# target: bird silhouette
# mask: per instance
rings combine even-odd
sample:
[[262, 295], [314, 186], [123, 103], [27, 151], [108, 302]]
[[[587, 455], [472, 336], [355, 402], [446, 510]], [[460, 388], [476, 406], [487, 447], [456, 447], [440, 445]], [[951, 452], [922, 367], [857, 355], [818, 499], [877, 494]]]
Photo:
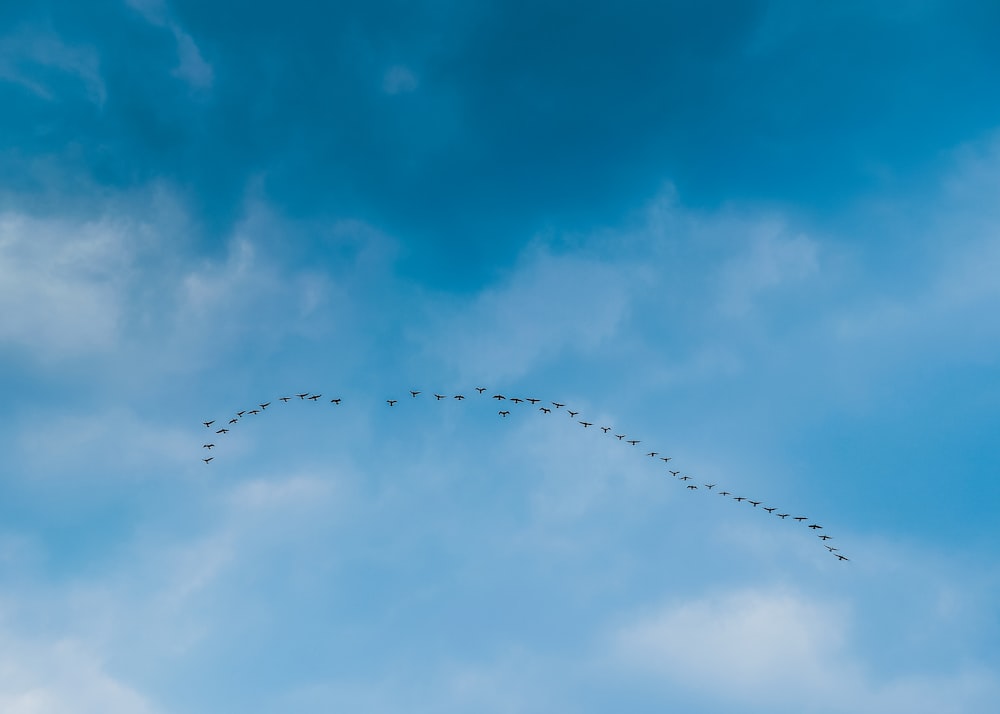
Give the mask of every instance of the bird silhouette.
[[579, 414], [579, 412], [577, 411], [575, 412], [571, 410], [568, 410], [568, 415], [572, 418]]
[[415, 398], [415, 397], [421, 393], [420, 391], [410, 390], [410, 392], [411, 396]]
[[745, 498], [747, 497], [734, 497], [734, 500], [738, 500], [736, 501], [741, 502], [748, 499]]
[[773, 513], [776, 509], [775, 507], [764, 507], [764, 510], [768, 511], [769, 513]]
[[223, 434], [227, 433], [230, 431], [226, 428], [222, 428], [222, 429], [216, 431], [216, 433]]
[[602, 432], [607, 433], [611, 430], [611, 427], [603, 427], [603, 426], [599, 428], [601, 428]]
[[509, 414], [510, 412], [506, 410], [502, 410], [498, 412], [499, 416], [506, 418]]
[[565, 406], [565, 404], [554, 402], [551, 403], [557, 408], [557, 409]]
[[838, 553], [834, 553], [834, 554], [839, 560], [843, 561], [847, 561], [850, 559]]
[[302, 401], [303, 400], [309, 395], [308, 391], [307, 393], [296, 394], [295, 396], [299, 397]]
[[712, 483], [714, 484], [704, 484], [706, 488], [710, 489], [709, 490], [713, 489], [716, 484]]
[[791, 514], [785, 513], [783, 514], [777, 514], [778, 517], [782, 519], [788, 518], [787, 517]]
[[287, 402], [292, 398], [285, 396], [279, 398], [280, 400], [280, 401], [288, 403]]
[[676, 477], [680, 472], [679, 471], [675, 471], [671, 470], [670, 473]]
[[615, 434], [616, 438], [620, 440], [620, 441], [624, 439], [626, 435], [624, 434]]
[[686, 475], [682, 477], [680, 477], [680, 480], [685, 481], [691, 480], [692, 477]]
[[271, 404], [271, 402], [267, 402], [258, 405], [262, 410], [267, 409], [265, 408]]
[[510, 401], [517, 404], [521, 403], [525, 400], [524, 399], [514, 397], [516, 398], [511, 398]]
[[464, 395], [459, 394], [452, 397], [456, 400], [463, 400], [465, 399]]
[[794, 517], [793, 520], [799, 521], [803, 521], [808, 519], [808, 517]]
[[544, 407], [539, 407], [539, 410], [546, 414], [551, 412], [551, 409], [548, 408], [543, 406]]
[[832, 546], [826, 545], [824, 545], [825, 549], [826, 547], [828, 551], [833, 552], [839, 549], [837, 548]]
[[538, 403], [538, 402], [542, 400], [535, 398], [527, 398], [527, 401], [533, 405]]
[[260, 410], [256, 409], [254, 409], [247, 412], [247, 413], [255, 415], [260, 413]]
[[634, 446], [641, 442], [639, 441], [641, 440], [634, 439], [630, 439], [632, 440], [628, 440], [628, 443]]
[[731, 493], [727, 491], [721, 491], [720, 490], [719, 495], [723, 496], [727, 496], [731, 495]]
[[822, 534], [818, 536], [820, 539], [825, 541], [826, 540], [832, 539], [832, 537], [828, 535]]
[[204, 458], [202, 459], [206, 464], [213, 460], [215, 458], [213, 457], [207, 457], [209, 458]]
[[335, 398], [330, 400], [332, 404], [338, 405], [341, 403], [342, 399], [340, 398]]
[[399, 400], [391, 399], [387, 399], [386, 401], [390, 407], [394, 406], [397, 402]]
[[814, 529], [814, 530], [824, 528], [820, 525], [816, 524], [810, 524], [809, 527], [810, 529]]
[[435, 393], [434, 395], [437, 400], [441, 400], [446, 398], [446, 396], [444, 395], [440, 395]]
[[319, 394], [315, 394], [310, 396], [307, 398], [314, 401], [316, 401], [323, 395]]
[[243, 417], [247, 412], [244, 410], [236, 412], [236, 413], [238, 417]]
[[497, 394], [492, 397], [493, 398], [499, 400], [504, 400], [507, 398], [503, 395], [501, 394]]
[[212, 421], [204, 422], [203, 423], [206, 427], [207, 428], [211, 426], [214, 422], [216, 420], [210, 420]]
[[238, 419], [236, 418], [231, 418], [228, 423], [230, 424], [234, 424], [238, 422]]
[[696, 490], [698, 487], [695, 485], [691, 484], [686, 487], [689, 489]]
[[215, 445], [214, 443], [210, 443], [208, 444], [203, 444], [203, 448], [205, 448], [211, 450]]
[[581, 424], [586, 428], [592, 425], [592, 423], [584, 421], [579, 421], [580, 425]]
[[762, 502], [758, 501], [755, 501], [749, 500], [748, 502], [752, 504], [755, 508], [756, 507]]
[[673, 457], [660, 457], [660, 461], [661, 460], [666, 463], [673, 459], [671, 458]]
[[484, 393], [486, 390], [486, 388], [479, 387], [475, 387], [476, 391], [480, 394]]

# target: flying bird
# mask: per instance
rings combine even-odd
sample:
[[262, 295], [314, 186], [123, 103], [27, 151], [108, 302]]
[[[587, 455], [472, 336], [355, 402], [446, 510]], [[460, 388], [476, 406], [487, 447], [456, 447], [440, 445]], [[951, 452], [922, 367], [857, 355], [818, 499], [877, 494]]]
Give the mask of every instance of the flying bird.
[[342, 399], [340, 398], [333, 398], [335, 399], [330, 399], [331, 403], [338, 405], [341, 403]]
[[755, 501], [749, 500], [748, 502], [752, 504], [755, 508], [756, 507], [762, 502], [758, 501]]
[[817, 524], [810, 524], [809, 527], [810, 529], [814, 529], [814, 530], [818, 529], [822, 529], [822, 526]]
[[507, 398], [506, 397], [500, 394], [497, 394], [492, 397], [493, 398], [499, 400], [504, 400]]
[[527, 398], [527, 401], [533, 405], [539, 402], [540, 400], [536, 398]]
[[437, 400], [441, 400], [446, 398], [446, 396], [444, 395], [440, 395], [435, 393], [434, 395]]
[[509, 414], [510, 412], [506, 410], [502, 410], [498, 412], [499, 416], [506, 418]]
[[206, 464], [210, 462], [210, 461], [214, 459], [214, 457], [207, 457], [209, 458], [204, 458], [202, 459]]
[[822, 534], [818, 536], [820, 539], [825, 541], [826, 540], [832, 539], [832, 537], [828, 535]]
[[476, 391], [480, 394], [484, 393], [486, 390], [486, 388], [479, 387], [475, 387]]
[[296, 396], [303, 400], [309, 395], [308, 391], [307, 393], [296, 394], [295, 396]]
[[785, 513], [783, 514], [777, 514], [778, 517], [782, 519], [788, 518], [787, 517], [791, 514]]
[[208, 443], [210, 444], [205, 444], [204, 443], [203, 448], [209, 449], [209, 450], [215, 446], [215, 444], [213, 443]]
[[418, 391], [410, 390], [410, 392], [411, 396], [415, 398], [415, 397], [421, 393], [422, 392]]
[[705, 484], [705, 487], [709, 489], [709, 490], [713, 489], [716, 484]]
[[210, 420], [212, 421], [204, 422], [203, 423], [206, 427], [207, 428], [211, 426], [214, 422], [216, 420]]
[[238, 422], [238, 419], [236, 418], [231, 418], [228, 423], [230, 424], [234, 424]]
[[463, 400], [465, 399], [464, 395], [458, 394], [459, 395], [454, 395], [454, 399], [459, 400]]
[[665, 463], [670, 461], [673, 458], [671, 457], [660, 457], [660, 460], [664, 461]]
[[745, 498], [747, 497], [734, 497], [734, 500], [738, 500], [736, 501], [741, 502], [748, 499]]
[[682, 477], [680, 477], [680, 480], [685, 481], [691, 480], [692, 477], [686, 475]]
[[243, 415], [247, 413], [245, 412], [247, 411], [244, 410], [236, 412], [237, 416], [240, 417], [245, 416]]
[[632, 440], [628, 440], [628, 443], [634, 446], [641, 442], [639, 441], [641, 440], [634, 439], [630, 439]]
[[287, 403], [292, 398], [285, 396], [284, 396], [280, 398], [280, 401], [286, 402]]
[[657, 456], [658, 452], [654, 452], [656, 451], [647, 453], [647, 456], [654, 458]]
[[617, 434], [615, 435], [620, 441], [624, 439], [626, 435], [624, 434]]
[[843, 561], [847, 561], [849, 560], [847, 557], [837, 553], [833, 553], [839, 560]]
[[829, 550], [827, 551], [833, 552], [837, 550], [838, 550], [838, 548], [827, 545], [823, 545]]
[[572, 418], [579, 414], [579, 411], [573, 412], [575, 411], [569, 410], [568, 411], [568, 415]]
[[525, 400], [524, 399], [514, 397], [516, 398], [511, 398], [510, 401], [511, 401], [518, 404], [523, 402]]
[[270, 402], [265, 403], [259, 404], [260, 408], [263, 410], [272, 403]]
[[221, 429], [216, 431], [216, 433], [223, 434], [228, 433], [229, 430], [227, 428], [223, 428]]
[[561, 403], [552, 402], [552, 403], [557, 409], [562, 407], [566, 405]]
[[720, 490], [719, 495], [726, 496], [731, 495], [730, 492], [726, 491], [721, 491]]
[[808, 519], [808, 517], [794, 517], [793, 520], [799, 521], [803, 521]]
[[319, 394], [315, 394], [310, 396], [307, 398], [314, 401], [316, 401], [323, 395]]
[[396, 404], [398, 400], [392, 399], [387, 399], [386, 401], [390, 407], [394, 406]]
[[254, 410], [251, 410], [247, 413], [255, 415], [260, 413], [260, 410], [256, 409], [252, 409]]
[[539, 407], [539, 410], [546, 414], [551, 412], [551, 409], [548, 408], [543, 406], [544, 407]]
[[579, 421], [580, 425], [581, 424], [586, 428], [592, 425], [592, 423], [583, 421]]
[[691, 484], [687, 486], [688, 489], [692, 489], [696, 490], [698, 487], [695, 485]]
[[675, 471], [671, 470], [670, 473], [676, 477], [680, 472], [679, 471]]
[[768, 511], [769, 513], [773, 513], [776, 509], [775, 507], [764, 507], [764, 510]]
[[601, 429], [604, 433], [608, 433], [611, 429], [611, 427], [603, 427], [602, 425]]

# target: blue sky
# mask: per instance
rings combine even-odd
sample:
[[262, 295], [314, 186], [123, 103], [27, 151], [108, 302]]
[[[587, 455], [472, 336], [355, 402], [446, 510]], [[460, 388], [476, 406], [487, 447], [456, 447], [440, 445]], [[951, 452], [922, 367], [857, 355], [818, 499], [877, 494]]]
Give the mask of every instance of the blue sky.
[[[0, 449], [0, 710], [13, 713], [454, 712], [992, 712], [1000, 696], [1000, 455], [1000, 98], [999, 14], [994, 3], [619, 3], [612, 9], [560, 2], [310, 3], [105, 0], [0, 5]], [[553, 413], [490, 398], [494, 393], [566, 403]], [[850, 562], [838, 562], [805, 524], [818, 523]], [[801, 524], [761, 511], [764, 505], [810, 518]], [[216, 436], [236, 412], [272, 402]], [[722, 489], [763, 502], [760, 509], [719, 494]], [[669, 456], [683, 483], [647, 451]], [[305, 391], [322, 399], [277, 401]]]

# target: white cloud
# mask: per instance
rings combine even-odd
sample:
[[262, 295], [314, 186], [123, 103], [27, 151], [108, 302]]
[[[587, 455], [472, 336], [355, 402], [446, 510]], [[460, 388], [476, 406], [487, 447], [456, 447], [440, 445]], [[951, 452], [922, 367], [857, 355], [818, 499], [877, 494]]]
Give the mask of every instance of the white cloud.
[[203, 56], [193, 37], [185, 31], [173, 16], [165, 0], [126, 0], [131, 7], [138, 12], [152, 25], [168, 29], [174, 37], [177, 46], [178, 64], [172, 71], [173, 75], [189, 84], [192, 88], [204, 90], [211, 88], [214, 80], [214, 72], [212, 66], [204, 60]]
[[106, 88], [100, 72], [100, 62], [97, 54], [92, 48], [67, 44], [49, 31], [24, 31], [0, 38], [0, 79], [19, 84], [43, 99], [54, 101], [61, 99], [47, 80], [46, 72], [41, 70], [55, 69], [78, 77], [85, 87], [89, 100], [98, 105], [103, 105], [106, 97]]

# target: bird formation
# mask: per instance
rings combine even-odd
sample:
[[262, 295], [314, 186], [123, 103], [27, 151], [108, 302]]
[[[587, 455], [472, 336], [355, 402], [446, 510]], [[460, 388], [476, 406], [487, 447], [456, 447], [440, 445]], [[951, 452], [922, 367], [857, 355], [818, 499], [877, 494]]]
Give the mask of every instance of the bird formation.
[[[551, 408], [536, 397], [509, 397], [498, 393], [487, 398], [516, 405], [519, 410], [530, 409], [545, 416], [558, 413], [567, 404], [553, 401], [549, 402]], [[765, 502], [744, 496], [736, 496], [730, 491], [722, 489], [714, 490], [717, 483], [701, 484], [707, 491], [737, 503], [746, 503], [755, 509]], [[266, 410], [272, 402], [258, 403], [254, 408], [236, 411], [234, 416], [228, 420], [228, 425], [235, 425], [248, 418], [252, 418]], [[602, 434], [634, 447], [641, 443], [640, 439], [632, 438], [626, 439], [627, 434], [614, 433], [614, 428], [608, 424], [600, 427]], [[683, 484], [689, 492], [699, 491], [699, 485], [687, 482], [695, 480], [692, 475], [681, 475], [681, 471], [669, 469], [665, 472]], [[839, 549], [826, 543], [834, 537], [822, 532], [818, 537], [828, 552], [841, 561], [850, 560]], [[302, 392], [293, 395], [301, 401], [319, 402], [322, 393]], [[764, 506], [761, 511], [785, 521], [792, 513], [778, 512], [778, 507]], [[592, 426], [594, 422], [574, 419], [581, 413], [567, 408], [564, 412], [585, 429]], [[661, 456], [659, 451], [648, 451], [645, 456], [667, 463], [673, 459], [668, 456]], [[435, 403], [447, 399], [449, 395], [432, 392], [427, 398], [433, 397]], [[512, 414], [512, 409], [500, 408], [496, 414], [504, 420]], [[401, 403], [398, 398], [386, 398], [385, 402], [390, 409]], [[825, 530], [819, 523], [807, 523], [807, 527], [814, 532]], [[810, 520], [808, 516], [797, 515], [791, 519], [797, 523], [804, 523]], [[231, 430], [226, 427], [213, 430], [216, 435], [223, 437]], [[333, 407], [339, 407], [343, 401], [339, 396], [328, 400]], [[425, 392], [421, 390], [408, 390], [411, 398], [416, 399]], [[277, 399], [284, 404], [294, 401], [292, 396], [282, 396]], [[215, 419], [201, 422], [207, 429], [211, 429], [216, 423]], [[475, 392], [483, 398], [488, 390], [484, 387], [476, 387]], [[461, 394], [450, 395], [453, 401], [465, 401], [465, 396]], [[213, 442], [201, 445], [209, 452], [218, 445]], [[214, 454], [201, 458], [207, 465], [215, 460]]]

